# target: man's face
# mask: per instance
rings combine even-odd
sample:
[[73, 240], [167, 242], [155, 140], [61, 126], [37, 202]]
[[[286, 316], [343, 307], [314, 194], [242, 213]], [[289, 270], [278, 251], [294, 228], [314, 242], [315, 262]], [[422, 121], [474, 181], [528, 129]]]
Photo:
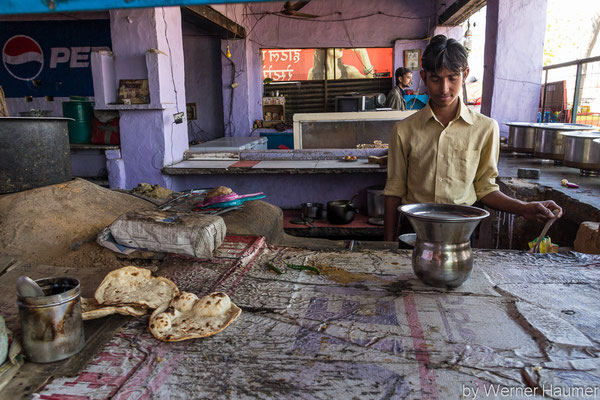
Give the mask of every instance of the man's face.
[[469, 70], [468, 68], [459, 72], [454, 72], [444, 68], [436, 72], [429, 72], [421, 71], [421, 76], [427, 87], [430, 97], [431, 102], [438, 107], [447, 107], [455, 103], [462, 89], [463, 80], [468, 76]]
[[413, 77], [412, 76], [412, 72], [407, 72], [407, 73], [403, 75], [400, 79], [400, 85], [402, 88], [406, 88], [411, 86]]

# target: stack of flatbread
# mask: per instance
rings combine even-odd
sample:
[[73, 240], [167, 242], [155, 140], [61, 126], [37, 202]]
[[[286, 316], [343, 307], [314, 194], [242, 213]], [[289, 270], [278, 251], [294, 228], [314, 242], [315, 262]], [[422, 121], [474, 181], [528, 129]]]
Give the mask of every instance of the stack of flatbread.
[[222, 331], [233, 322], [241, 314], [241, 309], [235, 305], [225, 293], [215, 292], [199, 299], [194, 293], [180, 292], [175, 283], [165, 277], [153, 277], [150, 270], [133, 266], [127, 266], [108, 273], [95, 292], [93, 299], [81, 298], [83, 320], [93, 319], [116, 313], [134, 316], [143, 316], [150, 310], [154, 309], [149, 322], [150, 330], [154, 337], [163, 341], [177, 341], [210, 336]]

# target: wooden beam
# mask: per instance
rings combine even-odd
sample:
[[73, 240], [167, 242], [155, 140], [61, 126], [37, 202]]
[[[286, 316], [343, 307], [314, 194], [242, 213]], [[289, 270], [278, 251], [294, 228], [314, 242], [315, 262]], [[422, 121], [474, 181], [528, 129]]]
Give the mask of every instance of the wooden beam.
[[183, 21], [191, 23], [208, 32], [216, 35], [223, 39], [242, 39], [246, 38], [246, 31], [244, 27], [238, 24], [212, 8], [212, 7], [205, 5], [197, 5], [195, 6], [186, 6], [181, 8], [182, 16]]
[[460, 24], [467, 20], [472, 15], [486, 5], [486, 0], [457, 0], [443, 12], [438, 19], [438, 25], [455, 26]]

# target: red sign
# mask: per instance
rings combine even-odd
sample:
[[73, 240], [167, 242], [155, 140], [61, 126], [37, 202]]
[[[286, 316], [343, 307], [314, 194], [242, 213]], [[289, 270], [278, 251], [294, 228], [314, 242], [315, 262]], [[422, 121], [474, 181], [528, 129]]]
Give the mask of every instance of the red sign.
[[328, 80], [341, 79], [356, 79], [382, 77], [393, 77], [393, 48], [358, 48], [350, 49], [330, 48], [328, 49], [262, 49], [263, 79], [270, 78], [274, 81], [323, 80], [326, 76]]

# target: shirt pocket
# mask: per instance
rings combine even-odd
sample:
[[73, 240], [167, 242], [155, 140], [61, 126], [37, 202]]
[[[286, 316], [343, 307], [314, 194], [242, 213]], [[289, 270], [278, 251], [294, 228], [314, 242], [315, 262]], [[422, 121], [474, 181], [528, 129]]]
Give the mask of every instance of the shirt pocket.
[[451, 171], [450, 177], [457, 181], [467, 183], [471, 183], [475, 180], [481, 152], [479, 149], [467, 149], [460, 147], [451, 147], [450, 173]]

